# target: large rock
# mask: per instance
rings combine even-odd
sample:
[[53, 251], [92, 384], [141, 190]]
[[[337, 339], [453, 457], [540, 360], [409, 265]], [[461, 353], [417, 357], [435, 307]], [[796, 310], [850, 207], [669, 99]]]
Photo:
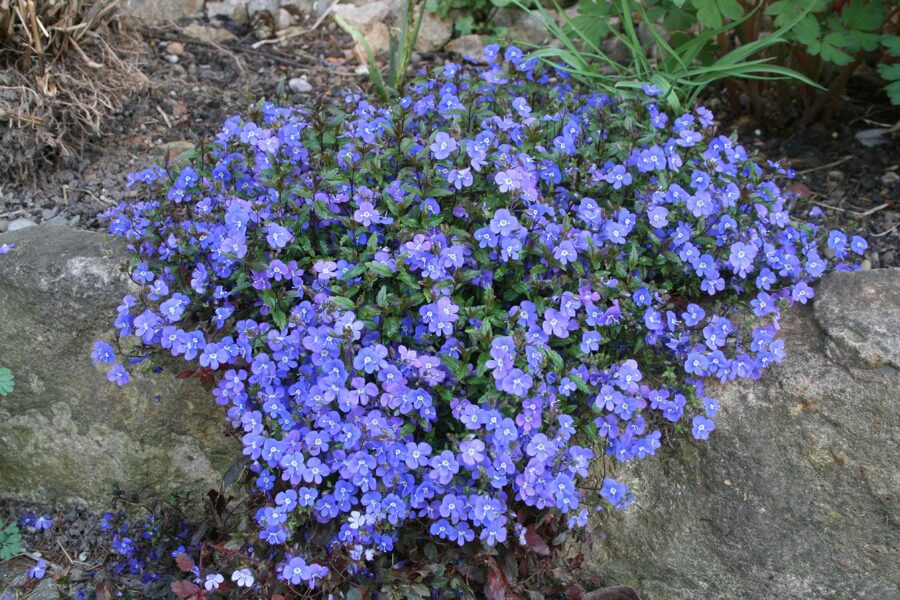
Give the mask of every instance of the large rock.
[[599, 523], [606, 535], [571, 551], [584, 554], [586, 572], [607, 582], [633, 585], [645, 600], [810, 598], [900, 598], [900, 523], [897, 516], [900, 481], [900, 269], [832, 274], [817, 289], [815, 309], [799, 306], [788, 311], [781, 323], [788, 357], [756, 383], [739, 382], [712, 390], [722, 404], [717, 429], [706, 444], [688, 446], [681, 460], [667, 455], [632, 465], [621, 478], [633, 484], [638, 505]]
[[77, 501], [99, 509], [108, 507], [109, 493], [115, 486], [146, 498], [165, 497], [175, 492], [201, 494], [220, 484], [223, 474], [240, 454], [238, 446], [223, 433], [224, 415], [206, 391], [192, 380], [177, 380], [169, 370], [154, 376], [148, 368], [132, 378], [132, 383], [120, 389], [106, 381], [104, 371], [91, 365], [90, 353], [95, 339], [110, 337], [115, 308], [123, 294], [136, 291], [122, 268], [129, 254], [117, 239], [107, 235], [48, 225], [0, 235], [0, 243], [15, 243], [15, 249], [0, 258], [0, 366], [10, 367], [15, 377], [15, 391], [0, 401], [0, 495], [42, 502]]
[[124, 4], [126, 13], [130, 14], [135, 17], [149, 23], [162, 23], [170, 21], [176, 21], [182, 18], [192, 18], [201, 14], [204, 6], [204, 0], [129, 0]]

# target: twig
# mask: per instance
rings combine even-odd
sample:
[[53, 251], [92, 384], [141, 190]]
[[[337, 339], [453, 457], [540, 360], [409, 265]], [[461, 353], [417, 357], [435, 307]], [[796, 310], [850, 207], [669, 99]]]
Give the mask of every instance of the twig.
[[810, 200], [810, 203], [817, 205], [824, 208], [841, 212], [848, 213], [857, 217], [866, 217], [890, 206], [888, 202], [881, 205], [863, 212], [847, 209], [814, 200]]
[[797, 175], [802, 175], [821, 170], [826, 169], [837, 166], [852, 159], [853, 157], [852, 155], [848, 155], [840, 159], [827, 164], [803, 170], [798, 172]]
[[172, 128], [172, 124], [168, 116], [162, 109], [159, 105], [155, 105], [155, 107], [159, 114], [161, 115], [165, 122], [168, 128], [170, 129]]
[[66, 557], [69, 561], [70, 565], [75, 563], [77, 561], [74, 561], [67, 551], [58, 538], [57, 537], [56, 541], [58, 545], [65, 555]]
[[870, 234], [869, 238], [870, 237], [876, 238], [885, 236], [891, 233], [896, 230], [900, 227], [900, 223], [898, 223], [883, 232]]
[[27, 209], [20, 209], [16, 210], [0, 214], [0, 218], [4, 218], [12, 216], [15, 216], [29, 212], [29, 210]]

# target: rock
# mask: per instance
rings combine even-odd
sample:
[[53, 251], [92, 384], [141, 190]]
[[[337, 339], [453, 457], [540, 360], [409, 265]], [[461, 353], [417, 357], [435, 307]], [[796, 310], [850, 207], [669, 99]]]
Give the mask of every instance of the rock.
[[69, 220], [65, 216], [61, 215], [57, 215], [43, 222], [42, 225], [58, 225], [69, 226]]
[[[370, 49], [376, 57], [388, 51], [390, 47], [390, 32], [389, 28], [385, 23], [379, 22], [375, 22], [366, 28], [363, 34]], [[353, 53], [357, 60], [362, 64], [367, 64], [368, 59], [366, 51], [361, 44], [356, 44], [353, 49]]]
[[171, 21], [176, 21], [183, 18], [195, 18], [203, 12], [204, 0], [130, 0], [124, 4], [126, 13], [148, 23], [163, 23]]
[[6, 219], [0, 219], [0, 233], [3, 233], [7, 231], [9, 226], [9, 221]]
[[183, 54], [185, 50], [184, 46], [181, 42], [173, 41], [166, 44], [165, 49], [166, 52], [173, 55], [179, 56]]
[[475, 34], [468, 34], [452, 40], [443, 47], [448, 52], [458, 54], [466, 58], [470, 58], [480, 63], [484, 62], [483, 59], [483, 53], [484, 49], [487, 44], [487, 37]]
[[634, 586], [644, 600], [812, 598], [900, 598], [898, 499], [900, 495], [900, 370], [897, 363], [900, 346], [900, 269], [831, 274], [818, 286], [814, 308], [799, 305], [787, 311], [781, 322], [787, 357], [756, 382], [742, 381], [708, 390], [722, 403], [715, 433], [702, 445], [685, 444], [679, 458], [665, 455], [631, 465], [617, 476], [632, 485], [639, 505], [597, 522], [605, 534], [567, 551], [585, 556], [581, 575]]
[[172, 54], [164, 54], [164, 59], [168, 62], [172, 64], [178, 63], [180, 58], [176, 55]]
[[196, 149], [195, 143], [185, 140], [180, 140], [161, 144], [153, 149], [151, 153], [154, 159], [164, 164], [170, 164], [178, 168], [186, 165], [189, 162], [188, 155]]
[[[861, 359], [868, 368], [876, 368], [884, 364], [900, 369], [900, 268], [862, 273], [838, 272], [825, 279], [816, 290], [817, 299], [813, 306], [816, 320], [824, 331], [829, 343], [827, 350], [838, 360], [843, 353], [850, 352], [854, 360]], [[860, 303], [852, 312], [846, 308]]]
[[308, 81], [305, 75], [304, 76], [293, 78], [288, 81], [288, 85], [291, 90], [296, 93], [307, 93], [312, 92], [314, 88]]
[[12, 232], [36, 226], [38, 224], [33, 221], [29, 219], [25, 218], [17, 218], [8, 224], [7, 231]]
[[61, 594], [59, 587], [55, 581], [49, 577], [43, 578], [28, 596], [29, 600], [60, 600]]
[[283, 8], [279, 8], [274, 15], [274, 23], [277, 32], [289, 28], [293, 23], [293, 15], [287, 10]]
[[881, 178], [881, 182], [885, 185], [890, 186], [897, 184], [900, 180], [900, 176], [897, 172], [893, 171], [888, 171], [883, 174]]
[[332, 13], [341, 17], [350, 25], [362, 31], [376, 22], [385, 22], [392, 16], [401, 15], [400, 0], [377, 0], [360, 5], [338, 3], [332, 9]]
[[415, 49], [420, 52], [433, 52], [441, 50], [447, 42], [451, 39], [453, 32], [453, 24], [447, 19], [441, 19], [427, 11], [423, 16], [420, 29], [415, 45]]
[[182, 31], [190, 37], [206, 42], [213, 42], [217, 43], [237, 41], [238, 37], [226, 29], [221, 27], [207, 26], [194, 23], [182, 28]]
[[496, 11], [492, 19], [492, 23], [495, 27], [507, 29], [506, 38], [513, 42], [520, 41], [535, 44], [542, 44], [551, 37], [542, 23], [530, 15], [518, 9], [512, 8], [501, 8]]
[[130, 256], [119, 239], [107, 235], [56, 226], [41, 226], [0, 236], [0, 243], [16, 243], [16, 252], [0, 259], [0, 361], [16, 375], [16, 389], [0, 402], [0, 496], [41, 503], [80, 502], [96, 510], [109, 510], [109, 495], [114, 486], [147, 499], [189, 493], [196, 496], [221, 483], [222, 475], [240, 455], [239, 445], [223, 434], [224, 414], [208, 392], [192, 379], [180, 380], [172, 372], [183, 367], [170, 364], [156, 376], [148, 366], [133, 373], [132, 382], [121, 389], [106, 381], [104, 369], [91, 365], [90, 353], [95, 339], [111, 338], [111, 320], [122, 295], [137, 291], [122, 268]]
[[207, 1], [205, 5], [206, 16], [211, 21], [217, 18], [224, 18], [232, 21], [239, 25], [245, 25], [249, 17], [246, 0], [227, 0], [223, 1]]
[[46, 221], [52, 218], [56, 215], [56, 210], [52, 209], [43, 209], [41, 212], [41, 219], [42, 221]]

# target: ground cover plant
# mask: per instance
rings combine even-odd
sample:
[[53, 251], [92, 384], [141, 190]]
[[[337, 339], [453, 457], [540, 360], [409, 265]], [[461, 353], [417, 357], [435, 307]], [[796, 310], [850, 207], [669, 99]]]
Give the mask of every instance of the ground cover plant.
[[514, 48], [487, 47], [484, 67], [450, 63], [411, 80], [398, 100], [383, 106], [355, 93], [329, 112], [261, 102], [245, 115], [229, 118], [214, 142], [181, 170], [145, 169], [128, 182], [145, 187], [139, 197], [106, 212], [111, 232], [124, 238], [135, 253], [130, 273], [143, 292], [123, 298], [115, 322], [118, 343], [97, 342], [92, 359], [107, 366], [110, 381], [127, 385], [129, 368], [143, 368], [168, 353], [192, 363], [182, 374], [202, 377], [242, 441], [250, 476], [252, 515], [243, 529], [199, 556], [179, 558], [190, 578], [172, 587], [184, 599], [225, 591], [307, 595], [339, 589], [356, 594], [381, 589], [398, 597], [482, 593], [494, 598], [525, 587], [516, 577], [597, 512], [627, 508], [634, 496], [612, 473], [614, 464], [648, 458], [670, 439], [708, 439], [720, 406], [707, 394], [706, 381], [756, 378], [784, 355], [776, 334], [781, 306], [813, 299], [811, 283], [832, 268], [851, 269], [867, 242], [789, 218], [790, 197], [775, 180], [792, 175], [775, 164], [758, 166], [733, 139], [717, 133], [709, 110], [668, 114], [655, 102], [660, 90], [646, 85], [640, 97], [617, 98], [591, 90]]

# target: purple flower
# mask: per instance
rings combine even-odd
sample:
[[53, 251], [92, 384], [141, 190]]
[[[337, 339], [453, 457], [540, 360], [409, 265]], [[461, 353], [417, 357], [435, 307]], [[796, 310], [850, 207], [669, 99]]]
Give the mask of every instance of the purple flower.
[[37, 580], [43, 578], [47, 570], [48, 564], [44, 559], [39, 559], [36, 563], [29, 568], [27, 572], [29, 579], [33, 579]]
[[702, 415], [695, 415], [692, 421], [692, 434], [695, 439], [700, 440], [704, 440], [708, 439], [709, 435], [716, 427], [714, 422], [710, 419]]
[[274, 223], [268, 224], [266, 239], [270, 247], [271, 248], [276, 250], [284, 248], [293, 239], [293, 235], [287, 229], [280, 225]]
[[430, 147], [432, 155], [436, 160], [443, 160], [449, 157], [450, 154], [458, 149], [459, 145], [450, 135], [445, 132], [440, 132], [436, 134], [433, 142]]

